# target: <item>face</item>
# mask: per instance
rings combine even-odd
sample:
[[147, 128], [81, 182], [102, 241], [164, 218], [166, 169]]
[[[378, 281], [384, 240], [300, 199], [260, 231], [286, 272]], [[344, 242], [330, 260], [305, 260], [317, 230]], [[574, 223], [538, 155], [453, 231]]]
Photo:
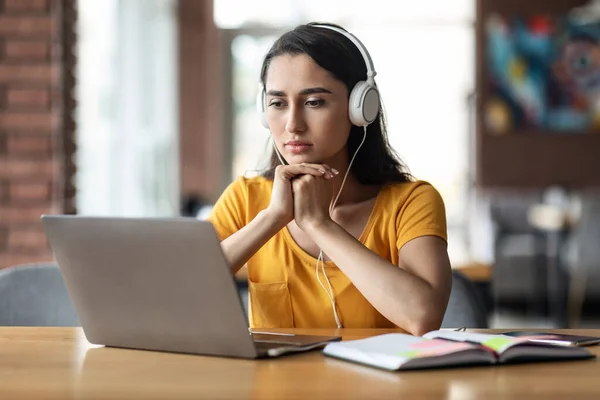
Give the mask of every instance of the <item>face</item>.
[[304, 54], [283, 55], [273, 58], [267, 71], [266, 86], [266, 115], [268, 124], [278, 149], [289, 164], [310, 163], [325, 163], [338, 165], [346, 159], [346, 145], [351, 126], [348, 114], [348, 91], [344, 83], [336, 79], [326, 70], [317, 65], [310, 57]]

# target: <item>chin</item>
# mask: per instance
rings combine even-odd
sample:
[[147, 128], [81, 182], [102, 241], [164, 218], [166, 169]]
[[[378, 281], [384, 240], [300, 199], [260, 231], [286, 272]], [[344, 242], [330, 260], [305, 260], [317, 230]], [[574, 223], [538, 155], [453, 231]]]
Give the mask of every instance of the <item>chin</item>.
[[310, 156], [293, 154], [294, 155], [287, 155], [286, 159], [290, 165], [295, 165], [304, 163], [315, 164], [321, 164], [324, 162], [323, 161]]

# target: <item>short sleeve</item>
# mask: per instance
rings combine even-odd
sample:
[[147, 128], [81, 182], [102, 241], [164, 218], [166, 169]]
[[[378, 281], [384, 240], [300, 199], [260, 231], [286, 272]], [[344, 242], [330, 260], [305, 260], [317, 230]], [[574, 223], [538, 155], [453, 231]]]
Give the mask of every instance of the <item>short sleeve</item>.
[[212, 223], [220, 239], [223, 240], [232, 235], [246, 225], [247, 217], [247, 187], [245, 178], [241, 177], [230, 184], [225, 190], [215, 204], [210, 214], [207, 219]]
[[399, 249], [408, 242], [418, 237], [431, 235], [439, 237], [447, 241], [447, 231], [445, 205], [441, 196], [437, 190], [430, 184], [426, 182], [422, 182], [409, 193], [407, 198], [404, 202], [396, 218], [397, 248]]

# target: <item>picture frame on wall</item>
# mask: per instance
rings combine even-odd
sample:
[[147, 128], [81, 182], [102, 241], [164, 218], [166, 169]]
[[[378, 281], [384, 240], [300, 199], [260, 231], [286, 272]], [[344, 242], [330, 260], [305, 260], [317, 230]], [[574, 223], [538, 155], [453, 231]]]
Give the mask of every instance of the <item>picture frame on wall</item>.
[[[475, 183], [480, 190], [487, 191], [522, 189], [535, 190], [558, 187], [574, 190], [600, 187], [600, 127], [598, 115], [598, 104], [595, 97], [598, 56], [597, 33], [600, 20], [600, 0], [591, 3], [586, 0], [476, 0], [476, 94], [473, 109], [475, 133], [474, 138], [474, 168]], [[539, 96], [540, 92], [553, 94], [546, 97]], [[508, 80], [521, 79], [520, 85]]]
[[539, 14], [526, 17], [518, 16], [505, 16], [495, 13], [488, 16], [484, 23], [486, 46], [485, 63], [487, 70], [487, 97], [484, 107], [486, 130], [495, 135], [535, 130], [546, 133], [575, 134], [600, 133], [600, 22], [582, 23], [568, 14], [556, 16]]

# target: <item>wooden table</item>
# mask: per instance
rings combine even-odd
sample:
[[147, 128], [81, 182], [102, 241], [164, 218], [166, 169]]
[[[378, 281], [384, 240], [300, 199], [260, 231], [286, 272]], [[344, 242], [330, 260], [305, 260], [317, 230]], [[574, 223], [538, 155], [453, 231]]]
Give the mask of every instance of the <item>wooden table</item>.
[[[600, 398], [600, 360], [591, 360], [482, 367], [472, 367], [404, 372], [389, 372], [325, 357], [318, 352], [299, 354], [271, 360], [244, 360], [97, 347], [89, 344], [79, 328], [21, 328], [1, 327], [0, 332], [0, 399], [162, 399], [197, 398], [308, 399], [330, 398], [357, 399], [409, 399], [432, 398], [452, 399], [525, 398]], [[294, 330], [298, 333], [325, 334], [341, 334], [344, 339], [353, 339], [391, 332], [387, 330]], [[583, 334], [600, 335], [600, 330], [569, 330]], [[600, 347], [590, 347], [595, 354], [600, 355]]]
[[474, 263], [470, 263], [455, 268], [455, 270], [460, 272], [472, 281], [486, 283], [490, 282], [492, 278], [493, 268], [490, 264]]

